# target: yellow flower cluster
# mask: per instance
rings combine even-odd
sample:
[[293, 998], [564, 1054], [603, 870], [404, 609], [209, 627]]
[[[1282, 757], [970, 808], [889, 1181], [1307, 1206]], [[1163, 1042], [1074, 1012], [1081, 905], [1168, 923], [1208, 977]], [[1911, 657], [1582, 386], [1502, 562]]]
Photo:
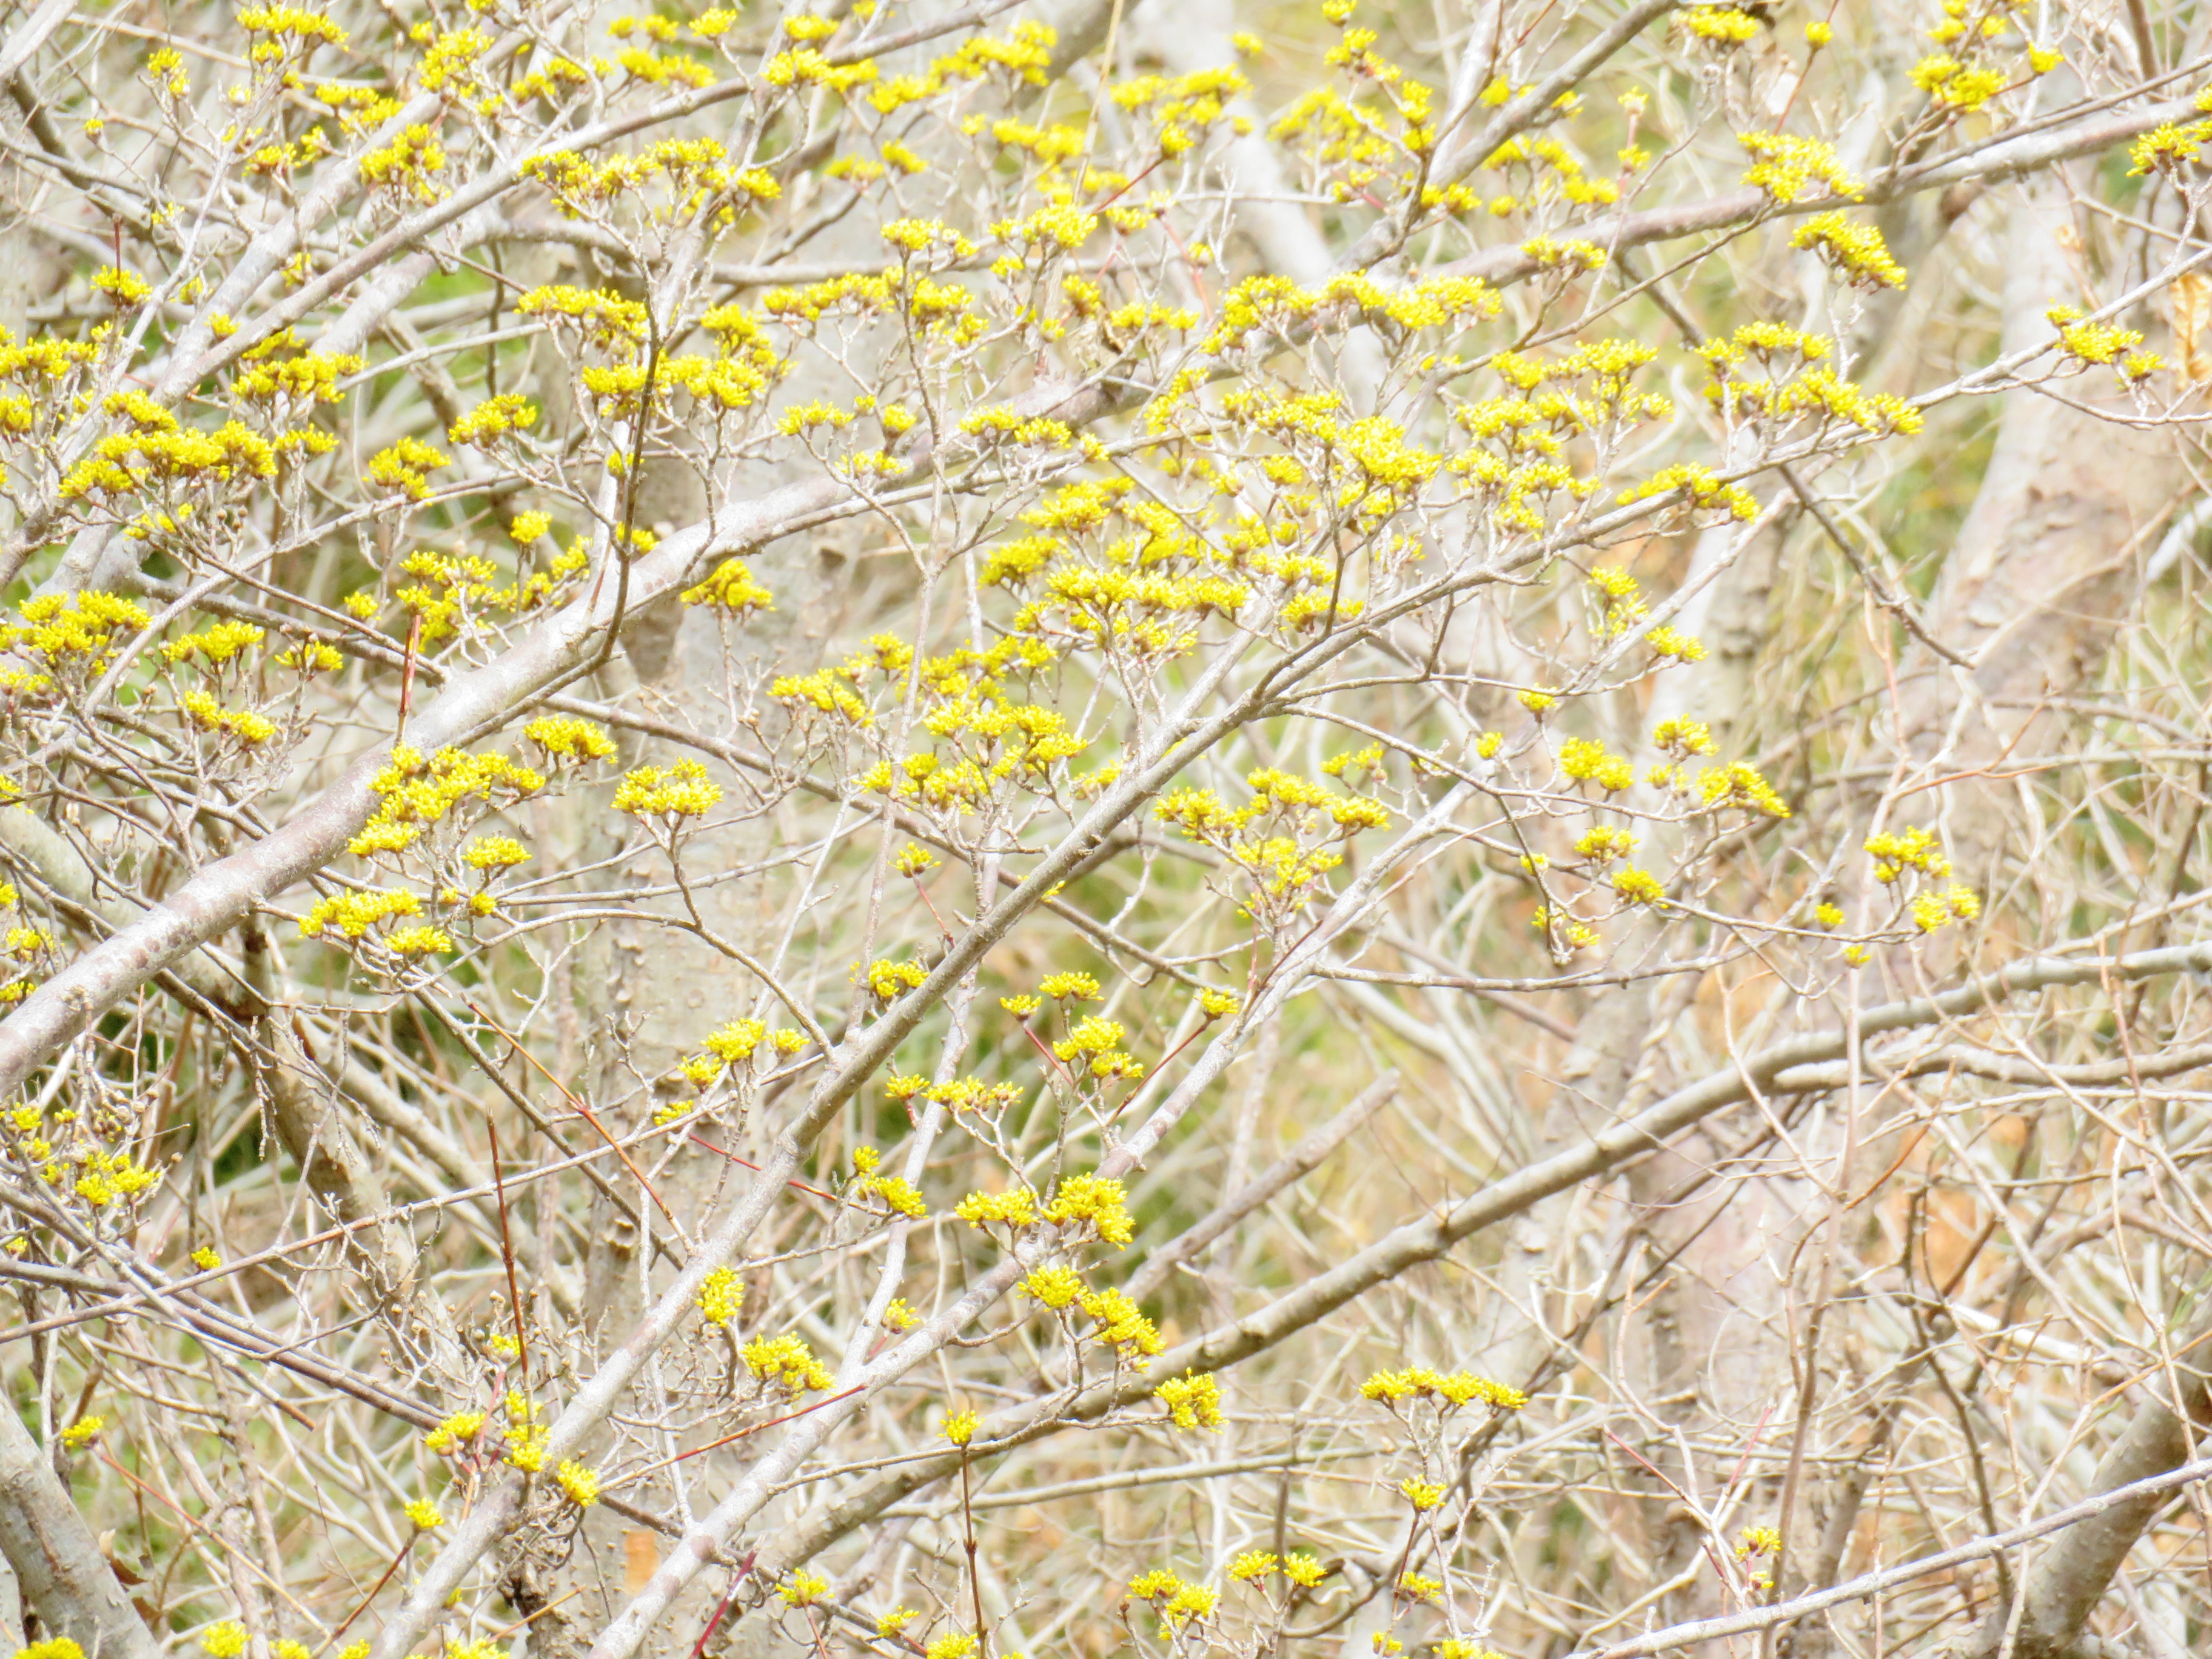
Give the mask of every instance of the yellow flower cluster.
[[835, 713], [857, 726], [872, 726], [873, 717], [866, 704], [830, 669], [804, 675], [776, 677], [770, 684], [770, 696], [779, 701], [804, 704], [824, 714]]
[[1169, 1411], [1173, 1425], [1180, 1429], [1218, 1430], [1224, 1425], [1218, 1383], [1211, 1374], [1187, 1373], [1183, 1377], [1170, 1379], [1155, 1389], [1155, 1395]]
[[2140, 176], [2154, 171], [2178, 173], [2196, 157], [2208, 137], [2212, 136], [2212, 123], [2193, 122], [2185, 126], [2165, 122], [2138, 138], [2131, 148], [2130, 176]]
[[471, 842], [462, 853], [463, 861], [476, 870], [488, 872], [513, 867], [530, 860], [532, 855], [519, 842], [506, 836], [478, 837]]
[[1000, 1113], [1020, 1102], [1023, 1091], [1020, 1085], [1012, 1082], [988, 1083], [973, 1077], [931, 1085], [918, 1092], [930, 1100], [950, 1106], [955, 1111]]
[[448, 428], [447, 437], [455, 443], [482, 447], [500, 437], [525, 430], [536, 423], [539, 410], [520, 394], [504, 393], [481, 403]]
[[847, 1196], [855, 1201], [871, 1195], [880, 1197], [890, 1210], [915, 1219], [926, 1218], [928, 1211], [918, 1191], [902, 1176], [877, 1174], [881, 1155], [872, 1147], [862, 1146], [855, 1149], [854, 1161], [858, 1176], [847, 1189]]
[[1909, 908], [1915, 927], [1923, 933], [1934, 933], [1955, 920], [1972, 920], [1980, 914], [1980, 901], [1977, 893], [1961, 885], [1953, 885], [1942, 894], [1923, 893], [1915, 896]]
[[434, 204], [447, 193], [433, 177], [444, 170], [448, 157], [433, 129], [424, 125], [408, 125], [386, 145], [364, 153], [356, 165], [362, 182], [372, 190], [401, 191], [422, 204]]
[[1877, 881], [1886, 884], [1895, 883], [1908, 868], [1938, 880], [1949, 873], [1952, 866], [1942, 852], [1941, 842], [1933, 831], [1919, 826], [1908, 826], [1901, 832], [1881, 832], [1864, 842], [1864, 849], [1875, 861], [1872, 871]]
[[1118, 1290], [1087, 1291], [1078, 1299], [1081, 1309], [1097, 1326], [1091, 1334], [1094, 1340], [1117, 1349], [1117, 1358], [1141, 1371], [1153, 1357], [1164, 1351], [1164, 1344], [1155, 1326], [1133, 1301]]
[[722, 790], [709, 779], [702, 763], [685, 758], [666, 768], [641, 766], [626, 774], [617, 789], [613, 802], [615, 809], [642, 819], [674, 820], [706, 814], [721, 799]]
[[518, 299], [515, 309], [523, 315], [542, 317], [553, 323], [578, 328], [585, 337], [605, 349], [626, 353], [645, 344], [649, 334], [648, 313], [644, 304], [605, 289], [582, 289], [563, 284], [531, 289]]
[[1752, 131], [1738, 134], [1738, 143], [1754, 161], [1743, 177], [1743, 183], [1765, 190], [1775, 201], [1786, 206], [1805, 199], [1808, 187], [1819, 186], [1818, 193], [1857, 200], [1863, 185], [1849, 174], [1832, 145], [1825, 141], [1786, 133]]
[[1909, 74], [1912, 84], [1928, 94], [1935, 103], [1963, 111], [1975, 111], [2011, 84], [2010, 76], [1994, 65], [1966, 64], [1948, 54], [1935, 54], [1921, 59]]
[[393, 489], [416, 501], [426, 500], [430, 493], [428, 473], [448, 465], [448, 458], [434, 448], [410, 436], [404, 436], [372, 458], [365, 481], [382, 488]]
[[803, 1569], [794, 1571], [789, 1582], [779, 1587], [779, 1594], [787, 1606], [799, 1607], [816, 1605], [830, 1595], [831, 1586], [826, 1578]]
[[1133, 1223], [1126, 1208], [1126, 1193], [1121, 1182], [1090, 1174], [1065, 1176], [1042, 1213], [1044, 1221], [1064, 1227], [1087, 1223], [1095, 1229], [1099, 1237], [1119, 1247], [1126, 1247], [1133, 1237]]
[[1734, 808], [1780, 818], [1790, 817], [1790, 809], [1759, 772], [1748, 763], [1737, 762], [1723, 768], [1706, 769], [1699, 777], [1698, 790], [1708, 809]]
[[1171, 1635], [1193, 1620], [1211, 1618], [1218, 1604], [1218, 1593], [1207, 1587], [1188, 1583], [1167, 1569], [1154, 1569], [1132, 1581], [1127, 1593], [1130, 1599], [1151, 1602], [1160, 1619], [1164, 1635]]
[[739, 1316], [744, 1301], [746, 1286], [738, 1273], [727, 1267], [715, 1268], [704, 1279], [694, 1300], [708, 1323], [723, 1326]]
[[1821, 259], [1856, 286], [1901, 288], [1906, 280], [1907, 271], [1892, 256], [1877, 227], [1854, 221], [1838, 210], [1813, 216], [1800, 224], [1791, 235], [1791, 247], [1813, 250]]
[[607, 732], [586, 720], [574, 717], [544, 717], [528, 723], [524, 729], [524, 736], [555, 757], [580, 763], [594, 759], [611, 758], [618, 750]]
[[[135, 1198], [160, 1184], [161, 1173], [137, 1164], [126, 1152], [108, 1152], [82, 1140], [65, 1154], [65, 1161], [78, 1170], [71, 1189], [93, 1209], [102, 1209], [118, 1200]], [[61, 1162], [47, 1162], [40, 1171], [42, 1179], [58, 1187], [69, 1176]], [[33, 1145], [26, 1142], [25, 1152], [36, 1155]]]
[[733, 615], [774, 609], [773, 594], [753, 579], [750, 568], [743, 559], [734, 557], [722, 562], [704, 580], [681, 593], [681, 603], [690, 606], [708, 605]]
[[1602, 865], [1626, 856], [1637, 844], [1637, 836], [1624, 830], [1609, 826], [1596, 826], [1585, 832], [1575, 843], [1575, 851], [1586, 860]]
[[590, 216], [617, 199], [658, 183], [665, 188], [668, 201], [659, 215], [675, 221], [708, 217], [716, 228], [727, 228], [741, 210], [755, 202], [777, 200], [782, 191], [771, 174], [757, 167], [734, 169], [726, 165], [727, 148], [714, 138], [658, 139], [636, 154], [612, 156], [594, 165], [572, 151], [528, 157], [521, 171], [544, 185], [564, 216]]
[[2142, 343], [2142, 333], [2110, 322], [2100, 323], [2080, 320], [2084, 313], [2063, 305], [2049, 307], [2045, 315], [2058, 330], [2060, 345], [2066, 354], [2091, 364], [2111, 365], [2124, 353], [2129, 354], [2117, 366], [2124, 380], [2137, 380], [2156, 370], [2161, 360], [2154, 354], [2133, 353], [2132, 348]]
[[807, 1391], [825, 1391], [835, 1386], [835, 1376], [820, 1364], [804, 1340], [793, 1333], [774, 1338], [758, 1337], [743, 1346], [739, 1356], [754, 1377], [763, 1384], [780, 1384], [793, 1399]]
[[726, 1024], [707, 1036], [702, 1045], [707, 1051], [684, 1062], [679, 1070], [688, 1080], [701, 1088], [712, 1084], [726, 1071], [734, 1070], [748, 1061], [769, 1036], [765, 1022], [744, 1018]]
[[241, 622], [225, 621], [164, 643], [161, 648], [166, 659], [173, 665], [198, 655], [212, 666], [227, 665], [246, 651], [258, 646], [265, 636], [262, 628]]
[[1308, 1552], [1294, 1552], [1282, 1558], [1271, 1552], [1248, 1551], [1235, 1558], [1229, 1570], [1231, 1577], [1239, 1582], [1249, 1583], [1277, 1571], [1303, 1589], [1316, 1588], [1328, 1573], [1320, 1559]]
[[1053, 1052], [1061, 1062], [1086, 1066], [1091, 1076], [1099, 1079], [1121, 1078], [1134, 1080], [1145, 1075], [1145, 1067], [1119, 1047], [1126, 1035], [1126, 1028], [1119, 1022], [1097, 1016], [1085, 1016], [1073, 1024], [1066, 1039], [1053, 1044]]
[[419, 751], [404, 744], [394, 747], [387, 763], [371, 781], [371, 788], [381, 799], [378, 811], [349, 843], [348, 850], [358, 856], [392, 855], [410, 848], [425, 829], [444, 821], [458, 805], [472, 798], [487, 808], [537, 793], [544, 787], [545, 778], [535, 770], [496, 754], [470, 755], [452, 748], [441, 749], [426, 761]]
[[374, 892], [349, 890], [320, 897], [298, 925], [303, 937], [320, 937], [333, 926], [347, 939], [360, 939], [379, 922], [420, 915], [421, 901], [415, 893], [401, 890]]
[[1031, 1270], [1025, 1277], [1018, 1289], [1053, 1310], [1062, 1310], [1074, 1304], [1087, 1289], [1079, 1275], [1073, 1269], [1063, 1265], [1049, 1265]]
[[0, 628], [0, 650], [21, 650], [43, 659], [52, 671], [70, 671], [88, 678], [104, 670], [118, 647], [118, 635], [127, 629], [136, 633], [154, 625], [142, 604], [105, 592], [40, 592], [15, 607], [23, 622]]
[[1461, 1370], [1444, 1375], [1420, 1366], [1373, 1373], [1361, 1386], [1362, 1396], [1395, 1408], [1406, 1401], [1426, 1399], [1438, 1403], [1438, 1410], [1456, 1409], [1477, 1401], [1499, 1410], [1519, 1410], [1527, 1404], [1527, 1396], [1519, 1390], [1478, 1374]]
[[1672, 26], [1702, 42], [1725, 49], [1747, 43], [1754, 39], [1765, 24], [1760, 17], [1727, 5], [1699, 4], [1687, 7], [1675, 15]]
[[1611, 878], [1611, 884], [1620, 898], [1629, 904], [1656, 906], [1663, 902], [1664, 889], [1658, 878], [1640, 869], [1630, 866], [1615, 872]]
[[1654, 745], [1662, 750], [1684, 756], [1705, 755], [1714, 752], [1716, 746], [1705, 723], [1679, 718], [1669, 718], [1655, 727], [1652, 738]]
[[518, 1390], [508, 1390], [504, 1399], [507, 1419], [505, 1462], [526, 1474], [537, 1474], [543, 1468], [548, 1434], [539, 1419], [539, 1407]]
[[450, 952], [455, 948], [450, 935], [440, 928], [429, 926], [418, 926], [392, 932], [385, 936], [383, 942], [386, 948], [403, 957], [416, 957], [434, 953]]
[[[360, 372], [365, 361], [353, 354], [325, 354], [306, 351], [280, 360], [271, 349], [296, 337], [287, 329], [252, 349], [232, 383], [234, 392], [250, 401], [270, 401], [288, 398], [302, 404], [336, 402], [341, 396], [337, 383], [342, 377]], [[110, 413], [126, 412], [126, 399], [142, 398], [143, 394], [118, 393], [107, 401]], [[140, 408], [127, 409], [143, 425], [147, 414]]]
[[995, 1194], [973, 1192], [965, 1196], [956, 1207], [953, 1214], [979, 1231], [994, 1224], [1017, 1230], [1034, 1225], [1037, 1218], [1034, 1201], [1030, 1193], [1018, 1188]]
[[294, 39], [305, 49], [320, 42], [343, 50], [349, 43], [349, 33], [326, 15], [289, 5], [252, 6], [236, 14], [237, 25], [250, 33], [258, 33]]
[[150, 284], [133, 273], [117, 266], [110, 265], [96, 272], [92, 279], [94, 289], [106, 295], [119, 308], [135, 306], [143, 301], [153, 291]]
[[465, 1411], [450, 1415], [426, 1436], [425, 1444], [430, 1451], [442, 1455], [457, 1452], [477, 1437], [486, 1421], [486, 1414], [481, 1412]]
[[1646, 634], [1644, 642], [1659, 657], [1691, 664], [1702, 660], [1706, 653], [1703, 643], [1695, 637], [1682, 633], [1670, 626], [1662, 624], [1653, 628]]
[[276, 735], [279, 729], [276, 723], [254, 711], [224, 709], [210, 693], [196, 690], [179, 694], [178, 705], [197, 727], [204, 731], [232, 735], [248, 746], [264, 742]]
[[1646, 607], [1641, 597], [1638, 581], [1620, 567], [1600, 567], [1590, 571], [1587, 582], [1601, 597], [1602, 612], [1595, 629], [1602, 637], [1613, 637], [1626, 632], [1646, 614]]
[[94, 453], [77, 463], [64, 478], [58, 491], [62, 501], [75, 501], [96, 493], [118, 495], [165, 491], [188, 485], [205, 489], [276, 477], [278, 449], [270, 441], [234, 419], [212, 432], [182, 428], [171, 414], [145, 404], [158, 418], [135, 426], [132, 430], [106, 434], [96, 443]]
[[1723, 508], [1739, 520], [1748, 521], [1758, 517], [1759, 507], [1755, 498], [1740, 486], [1723, 483], [1708, 467], [1694, 463], [1679, 463], [1664, 469], [1643, 483], [1623, 492], [1620, 499], [1624, 505], [1681, 494], [1697, 508]]
[[927, 979], [927, 969], [918, 960], [896, 963], [887, 959], [878, 959], [869, 965], [861, 977], [873, 995], [885, 1001], [895, 1000], [903, 990], [919, 988]]
[[[1165, 1346], [1153, 1324], [1136, 1304], [1119, 1290], [1091, 1291], [1073, 1268], [1056, 1263], [1032, 1269], [1018, 1286], [1022, 1292], [1054, 1312], [1077, 1307], [1096, 1323], [1092, 1339], [1116, 1349], [1118, 1358], [1140, 1371]], [[998, 1195], [972, 1194], [956, 1212], [981, 1227], [987, 1219], [1003, 1221], [1015, 1228], [1035, 1224], [1036, 1213], [1026, 1193]], [[1189, 1384], [1172, 1383], [1158, 1391], [1173, 1411], [1173, 1401], [1180, 1397], [1194, 1413], [1213, 1383], [1207, 1376]], [[1217, 1392], [1210, 1396], [1218, 1409]]]
[[1571, 781], [1593, 781], [1609, 793], [1618, 793], [1631, 787], [1635, 781], [1635, 769], [1626, 757], [1610, 753], [1601, 741], [1573, 738], [1560, 744], [1558, 758], [1560, 772]]

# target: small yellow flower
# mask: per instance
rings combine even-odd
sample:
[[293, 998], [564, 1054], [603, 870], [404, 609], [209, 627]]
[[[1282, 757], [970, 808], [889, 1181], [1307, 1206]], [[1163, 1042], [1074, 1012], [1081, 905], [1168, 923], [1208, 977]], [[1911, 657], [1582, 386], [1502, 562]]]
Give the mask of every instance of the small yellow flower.
[[1223, 1425], [1219, 1386], [1212, 1376], [1188, 1373], [1183, 1377], [1169, 1379], [1155, 1390], [1155, 1395], [1168, 1408], [1174, 1425], [1181, 1429], [1218, 1430]]
[[572, 1460], [565, 1460], [557, 1465], [555, 1473], [555, 1479], [572, 1501], [580, 1508], [589, 1507], [598, 1502], [600, 1491], [599, 1479], [592, 1470]]
[[1630, 866], [1619, 871], [1612, 877], [1612, 884], [1619, 896], [1629, 904], [1657, 905], [1663, 900], [1664, 888], [1657, 878], [1643, 870]]
[[945, 1437], [953, 1446], [964, 1448], [970, 1443], [980, 1421], [978, 1414], [971, 1409], [962, 1411], [947, 1418], [942, 1429]]
[[479, 1412], [463, 1412], [450, 1416], [426, 1437], [426, 1447], [433, 1452], [442, 1453], [457, 1450], [477, 1435], [485, 1422], [485, 1413]]
[[1324, 1565], [1317, 1557], [1308, 1552], [1294, 1552], [1285, 1557], [1282, 1565], [1283, 1574], [1299, 1587], [1310, 1589], [1318, 1586], [1328, 1574]]
[[443, 1517], [434, 1504], [426, 1499], [417, 1499], [407, 1504], [404, 1511], [408, 1519], [419, 1529], [425, 1532], [435, 1530], [443, 1524]]

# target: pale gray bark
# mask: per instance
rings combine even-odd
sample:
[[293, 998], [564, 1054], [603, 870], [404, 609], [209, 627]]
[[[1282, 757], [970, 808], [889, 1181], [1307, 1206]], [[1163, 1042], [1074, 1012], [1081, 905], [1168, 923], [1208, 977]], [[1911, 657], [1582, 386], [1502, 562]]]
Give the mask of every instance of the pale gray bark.
[[159, 1659], [160, 1648], [100, 1552], [98, 1542], [55, 1473], [53, 1466], [11, 1407], [0, 1410], [0, 1547], [20, 1586], [24, 1603], [48, 1635], [76, 1640], [89, 1659]]
[[[2007, 1651], [2015, 1659], [2087, 1659], [2081, 1638], [2089, 1620], [2147, 1526], [2173, 1495], [2166, 1491], [2132, 1494], [2060, 1534], [2028, 1576], [2016, 1624], [2007, 1605], [1995, 1607], [1966, 1650], [1969, 1659], [1992, 1659]], [[2163, 1379], [2145, 1385], [2154, 1396], [2138, 1407], [2124, 1431], [2098, 1463], [2088, 1497], [2110, 1493], [2181, 1468], [2193, 1455], [2191, 1423], [2156, 1397]], [[2179, 1366], [2183, 1406], [2199, 1425], [2212, 1419], [2212, 1397], [2194, 1348]]]
[[[1973, 665], [1964, 672], [1919, 658], [1920, 681], [1907, 693], [1910, 727], [1932, 773], [1999, 771], [2004, 757], [2048, 729], [2047, 700], [2080, 692], [2100, 670], [2130, 604], [2131, 580], [2185, 480], [2172, 434], [2140, 432], [2026, 389], [2008, 394], [1990, 465], [1925, 612], [1932, 633]], [[2163, 1497], [2142, 1497], [2118, 1504], [2066, 1534], [2033, 1568], [2009, 1639], [2008, 1605], [1995, 1608], [1970, 1650], [1979, 1659], [2008, 1650], [2020, 1659], [2063, 1659], [2074, 1652], [2088, 1620]], [[2017, 351], [2048, 333], [2045, 307], [2074, 300], [2081, 289], [2072, 208], [2061, 178], [2028, 185], [2013, 208], [2006, 240], [2002, 351]], [[1947, 787], [1944, 827], [1954, 860], [1969, 884], [1990, 890], [2009, 879], [2014, 856], [2031, 853], [2042, 829], [2011, 782], [1970, 777]], [[2143, 1405], [2096, 1470], [2091, 1493], [2105, 1493], [2179, 1466], [2191, 1455], [2191, 1437], [2181, 1416], [2156, 1401]], [[2192, 1417], [2204, 1412], [2203, 1381], [2185, 1373], [2185, 1404]]]

